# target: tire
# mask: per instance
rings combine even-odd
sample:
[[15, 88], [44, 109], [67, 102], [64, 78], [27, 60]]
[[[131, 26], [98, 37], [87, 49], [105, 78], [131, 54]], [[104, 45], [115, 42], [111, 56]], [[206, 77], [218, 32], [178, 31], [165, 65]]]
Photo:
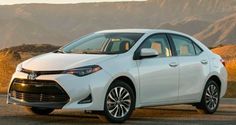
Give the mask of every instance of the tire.
[[200, 103], [196, 104], [197, 111], [200, 113], [207, 114], [213, 114], [217, 109], [219, 104], [220, 98], [220, 89], [217, 83], [213, 80], [209, 80], [207, 83], [203, 92], [202, 98]]
[[130, 86], [125, 82], [123, 81], [117, 80], [112, 83], [108, 89], [108, 90], [105, 97], [104, 108], [104, 116], [100, 116], [99, 119], [100, 117], [102, 121], [108, 121], [114, 123], [121, 123], [128, 119], [132, 113], [135, 107], [135, 97], [134, 92]]
[[48, 108], [41, 108], [35, 107], [34, 107], [27, 108], [28, 111], [34, 114], [39, 115], [49, 115], [52, 111], [53, 113], [54, 109]]

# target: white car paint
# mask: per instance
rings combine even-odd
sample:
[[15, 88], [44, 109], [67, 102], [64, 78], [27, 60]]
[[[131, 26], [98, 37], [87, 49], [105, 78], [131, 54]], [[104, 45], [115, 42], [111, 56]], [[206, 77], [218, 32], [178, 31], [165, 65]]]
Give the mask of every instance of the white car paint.
[[[25, 61], [17, 66], [34, 71], [40, 71], [63, 70], [90, 65], [99, 65], [103, 69], [99, 71], [83, 77], [79, 77], [69, 74], [64, 74], [42, 75], [38, 76], [35, 80], [52, 80], [57, 82], [66, 92], [70, 98], [69, 102], [61, 109], [97, 110], [104, 110], [104, 101], [107, 90], [111, 83], [117, 78], [121, 76], [129, 77], [135, 87], [136, 101], [136, 108], [147, 106], [162, 105], [184, 103], [191, 103], [200, 102], [204, 87], [209, 78], [214, 75], [220, 79], [221, 83], [221, 97], [223, 97], [226, 91], [227, 85], [227, 74], [225, 68], [219, 60], [221, 59], [219, 55], [214, 54], [200, 42], [194, 38], [188, 35], [174, 31], [166, 30], [138, 29], [121, 29], [119, 30], [108, 30], [96, 32], [97, 33], [118, 33], [116, 32], [125, 33], [144, 33], [144, 34], [129, 51], [121, 54], [109, 55], [85, 54], [70, 54], [50, 53], [41, 55]], [[170, 33], [185, 36], [191, 39], [204, 50], [199, 56], [180, 57], [176, 56], [170, 57], [158, 57], [139, 60], [133, 60], [133, 56], [135, 51], [144, 40], [149, 36], [158, 33]], [[12, 81], [16, 78], [27, 79], [28, 74], [17, 71], [12, 75]], [[84, 104], [79, 104], [77, 103], [89, 95], [90, 93], [92, 96], [92, 103]], [[200, 62], [205, 59], [208, 63], [204, 65]], [[174, 62], [177, 66], [173, 68], [169, 65]], [[8, 100], [10, 95], [8, 93]], [[10, 89], [11, 84], [9, 86]]]

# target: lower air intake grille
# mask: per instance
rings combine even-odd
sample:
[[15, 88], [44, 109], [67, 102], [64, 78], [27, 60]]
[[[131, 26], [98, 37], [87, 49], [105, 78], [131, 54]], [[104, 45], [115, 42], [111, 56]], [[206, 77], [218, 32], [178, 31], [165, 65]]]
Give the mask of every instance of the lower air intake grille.
[[10, 97], [23, 101], [28, 102], [67, 102], [69, 101], [69, 97], [65, 91], [60, 87], [58, 83], [54, 81], [38, 80], [29, 80], [15, 79], [12, 84], [10, 88]]

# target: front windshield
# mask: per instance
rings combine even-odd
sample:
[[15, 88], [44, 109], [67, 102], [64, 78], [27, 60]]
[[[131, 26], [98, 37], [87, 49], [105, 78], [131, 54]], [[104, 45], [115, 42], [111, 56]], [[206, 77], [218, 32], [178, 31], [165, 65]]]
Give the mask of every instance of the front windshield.
[[62, 51], [65, 53], [69, 53], [88, 54], [117, 54], [126, 52], [140, 39], [143, 34], [141, 33], [95, 33], [90, 35], [89, 35], [82, 38], [76, 41], [71, 43], [60, 49]]

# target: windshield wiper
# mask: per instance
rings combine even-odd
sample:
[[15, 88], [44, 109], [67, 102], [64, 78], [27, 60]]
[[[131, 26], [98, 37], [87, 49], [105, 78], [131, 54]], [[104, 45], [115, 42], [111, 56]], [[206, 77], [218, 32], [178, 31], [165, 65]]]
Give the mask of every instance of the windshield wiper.
[[87, 50], [89, 51], [84, 51], [76, 52], [79, 54], [102, 54], [102, 52], [100, 51], [91, 51]]
[[120, 53], [114, 52], [110, 52], [96, 51], [82, 51], [77, 54], [118, 54]]

